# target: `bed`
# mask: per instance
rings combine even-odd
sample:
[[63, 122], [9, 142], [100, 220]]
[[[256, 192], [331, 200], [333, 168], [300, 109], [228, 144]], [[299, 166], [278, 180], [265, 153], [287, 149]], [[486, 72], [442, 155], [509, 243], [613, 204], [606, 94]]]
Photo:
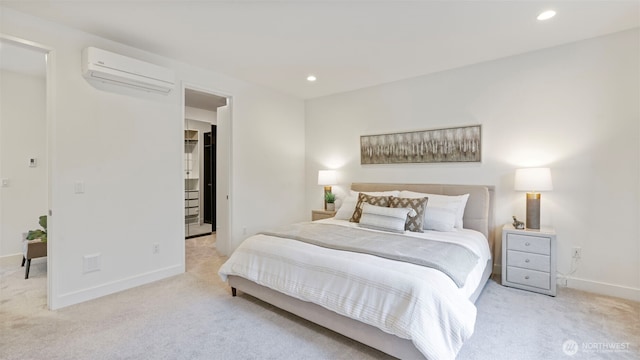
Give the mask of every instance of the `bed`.
[[[220, 276], [230, 284], [234, 296], [238, 290], [400, 359], [454, 358], [465, 340], [473, 334], [476, 312], [474, 304], [491, 274], [493, 266], [493, 208], [494, 190], [493, 186], [420, 184], [387, 184], [353, 183], [351, 191], [367, 193], [399, 191], [457, 196], [469, 194], [462, 218], [464, 228], [454, 233], [426, 231], [422, 234], [409, 234], [414, 238], [431, 237], [440, 242], [461, 243], [479, 256], [462, 286], [451, 277], [435, 269], [357, 252], [347, 252], [289, 239], [270, 233], [257, 234], [247, 239], [220, 269]], [[343, 220], [328, 219], [313, 223], [317, 227], [358, 227]], [[344, 277], [348, 283], [340, 283], [335, 280], [337, 272]], [[359, 297], [365, 304], [347, 302], [352, 297]], [[419, 285], [412, 285], [418, 278]]]

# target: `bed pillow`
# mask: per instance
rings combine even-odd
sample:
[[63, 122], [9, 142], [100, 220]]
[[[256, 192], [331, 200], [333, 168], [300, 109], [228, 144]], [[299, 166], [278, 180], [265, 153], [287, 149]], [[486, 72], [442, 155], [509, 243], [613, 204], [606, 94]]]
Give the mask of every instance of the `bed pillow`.
[[352, 216], [350, 219], [351, 222], [359, 223], [362, 213], [362, 209], [364, 204], [369, 204], [384, 207], [389, 207], [389, 196], [374, 196], [368, 195], [364, 193], [359, 193], [358, 201], [356, 205]]
[[361, 216], [359, 226], [372, 229], [392, 232], [403, 233], [405, 229], [405, 226], [408, 214], [415, 211], [409, 208], [396, 208], [376, 206], [367, 203], [363, 203]]
[[390, 199], [390, 208], [407, 208], [412, 209], [416, 212], [413, 214], [408, 214], [406, 219], [405, 230], [416, 232], [423, 232], [425, 213], [428, 201], [428, 197], [416, 198], [406, 198], [391, 196]]
[[335, 215], [335, 219], [345, 220], [349, 220], [353, 215], [358, 199], [358, 195], [354, 196], [349, 196], [343, 200], [341, 205], [338, 209]]
[[[335, 219], [346, 220], [350, 220], [354, 213], [358, 200], [360, 192], [350, 190], [349, 195], [343, 200], [341, 205], [338, 209], [334, 217]], [[398, 196], [400, 191], [396, 191], [374, 192], [362, 192], [365, 194], [375, 196]]]
[[[425, 211], [425, 229], [429, 229], [426, 225], [428, 222], [428, 218], [431, 208], [435, 208], [446, 209], [454, 213], [455, 218], [454, 227], [456, 229], [463, 229], [463, 220], [464, 212], [469, 196], [469, 194], [460, 195], [454, 196], [434, 194], [422, 193], [407, 191], [400, 191], [400, 197], [413, 198], [424, 197], [428, 197], [429, 199], [427, 206], [427, 211]], [[444, 215], [440, 210], [435, 216], [443, 217], [447, 217], [450, 215]]]
[[458, 231], [455, 227], [456, 219], [456, 215], [454, 211], [450, 209], [437, 207], [428, 207], [425, 212], [424, 229], [428, 230], [443, 231]]

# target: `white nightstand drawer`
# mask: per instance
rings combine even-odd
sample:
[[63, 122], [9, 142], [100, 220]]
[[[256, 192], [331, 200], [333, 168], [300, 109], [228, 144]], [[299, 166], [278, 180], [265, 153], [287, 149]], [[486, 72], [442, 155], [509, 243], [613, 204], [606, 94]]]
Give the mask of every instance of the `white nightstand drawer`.
[[507, 281], [518, 284], [525, 285], [542, 289], [549, 290], [550, 288], [550, 274], [546, 272], [542, 272], [534, 270], [524, 269], [516, 267], [508, 266], [507, 269]]
[[546, 272], [550, 272], [550, 256], [517, 251], [512, 250], [508, 250], [507, 263], [508, 266], [514, 266], [522, 268], [542, 271]]
[[195, 199], [197, 200], [185, 200], [185, 207], [198, 207], [199, 205], [199, 200]]
[[198, 215], [199, 211], [199, 208], [197, 207], [193, 208], [186, 208], [185, 211], [185, 215], [187, 216]]
[[550, 243], [550, 238], [546, 237], [533, 236], [514, 234], [507, 234], [507, 250], [515, 250], [540, 254], [549, 255], [551, 254]]

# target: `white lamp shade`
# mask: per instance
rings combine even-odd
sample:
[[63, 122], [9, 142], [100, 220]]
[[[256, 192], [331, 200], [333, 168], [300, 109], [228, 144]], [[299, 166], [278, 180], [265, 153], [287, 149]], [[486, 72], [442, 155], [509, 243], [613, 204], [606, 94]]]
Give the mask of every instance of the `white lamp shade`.
[[517, 169], [515, 175], [515, 190], [518, 191], [536, 192], [545, 191], [549, 191], [553, 190], [550, 168], [526, 168], [524, 169]]
[[324, 186], [334, 185], [337, 183], [337, 179], [336, 172], [333, 170], [319, 170], [318, 175], [318, 185], [326, 185]]

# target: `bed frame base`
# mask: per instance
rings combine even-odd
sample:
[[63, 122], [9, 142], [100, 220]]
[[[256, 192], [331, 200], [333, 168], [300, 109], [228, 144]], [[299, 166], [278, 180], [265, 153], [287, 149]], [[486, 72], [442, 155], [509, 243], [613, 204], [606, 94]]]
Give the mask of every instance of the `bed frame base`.
[[416, 349], [412, 342], [384, 332], [377, 328], [338, 314], [318, 305], [296, 299], [257, 284], [249, 280], [235, 276], [228, 276], [229, 284], [234, 288], [240, 289], [241, 291], [298, 316], [386, 353], [395, 357], [403, 359], [420, 359], [424, 360], [424, 356]]
[[[384, 332], [378, 328], [358, 321], [336, 313], [318, 305], [288, 296], [266, 287], [257, 284], [244, 278], [230, 275], [228, 281], [232, 291], [232, 296], [237, 296], [237, 289], [286, 311], [324, 327], [371, 347], [390, 355], [402, 359], [419, 359], [424, 360], [424, 357], [410, 340], [400, 338], [394, 335]], [[482, 291], [491, 274], [492, 262], [490, 259], [483, 274], [482, 285], [471, 295], [470, 299], [475, 302]]]

